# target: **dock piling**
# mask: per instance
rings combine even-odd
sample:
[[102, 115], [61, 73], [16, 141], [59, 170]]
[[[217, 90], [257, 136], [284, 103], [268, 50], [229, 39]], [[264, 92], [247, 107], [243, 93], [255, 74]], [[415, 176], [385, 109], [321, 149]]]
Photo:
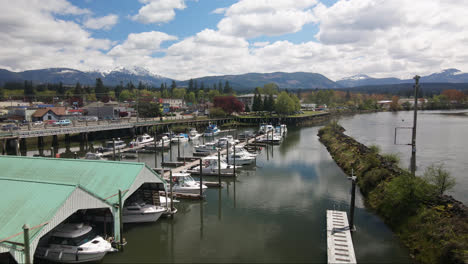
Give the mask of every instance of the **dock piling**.
[[116, 158], [116, 154], [115, 149], [116, 151], [115, 146], [115, 138], [112, 138], [113, 144], [113, 159], [115, 162]]
[[[170, 171], [170, 186], [171, 202], [171, 213], [174, 212], [173, 199], [174, 199], [173, 192], [173, 181], [172, 168]], [[174, 214], [171, 214], [172, 218]]]
[[200, 196], [204, 195], [203, 194], [203, 168], [202, 160], [201, 158], [199, 163], [200, 169], [200, 182], [199, 184], [200, 188]]
[[221, 166], [220, 164], [221, 160], [220, 156], [220, 152], [218, 149], [218, 179], [220, 187], [221, 185], [221, 172], [220, 168]]

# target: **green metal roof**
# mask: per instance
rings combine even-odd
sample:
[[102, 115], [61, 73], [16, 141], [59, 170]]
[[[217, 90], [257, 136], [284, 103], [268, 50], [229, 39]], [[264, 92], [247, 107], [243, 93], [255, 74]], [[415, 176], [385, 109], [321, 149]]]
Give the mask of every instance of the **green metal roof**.
[[[0, 241], [23, 231], [22, 226], [27, 223], [31, 228], [44, 223], [48, 221], [68, 198], [77, 187], [72, 185], [53, 184], [37, 182], [22, 181], [0, 178], [0, 191], [1, 195], [0, 206]], [[23, 243], [23, 234], [8, 239], [8, 241]], [[30, 230], [31, 241], [35, 236], [43, 227], [44, 226]]]
[[150, 169], [143, 163], [118, 162], [110, 161], [100, 161], [76, 159], [39, 158], [33, 157], [5, 156], [0, 156], [0, 176], [3, 178], [20, 179], [53, 183], [75, 185], [79, 185], [91, 193], [102, 199], [107, 199], [107, 202], [114, 203], [118, 203], [118, 198], [117, 194], [119, 189], [123, 191], [129, 189], [139, 173], [145, 168], [149, 170], [164, 183], [164, 181], [159, 175]]

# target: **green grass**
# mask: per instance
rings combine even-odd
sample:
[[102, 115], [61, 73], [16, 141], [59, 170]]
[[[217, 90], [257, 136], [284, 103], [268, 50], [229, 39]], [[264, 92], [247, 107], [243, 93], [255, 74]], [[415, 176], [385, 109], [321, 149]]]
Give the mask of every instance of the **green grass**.
[[318, 114], [325, 113], [324, 111], [304, 111], [304, 113], [302, 114], [298, 114], [283, 116], [282, 115], [265, 113], [264, 115], [240, 115], [237, 117], [244, 118], [261, 118], [280, 117], [300, 117], [313, 116]]

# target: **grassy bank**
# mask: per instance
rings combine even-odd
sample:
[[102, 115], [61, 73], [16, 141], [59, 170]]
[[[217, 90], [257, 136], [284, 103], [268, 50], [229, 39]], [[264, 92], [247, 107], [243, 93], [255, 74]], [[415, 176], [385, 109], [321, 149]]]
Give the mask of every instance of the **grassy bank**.
[[344, 129], [335, 122], [319, 130], [320, 141], [325, 145], [335, 161], [346, 173], [350, 174], [352, 169], [358, 178], [358, 184], [366, 201], [366, 205], [380, 215], [399, 237], [404, 244], [410, 249], [411, 254], [418, 263], [468, 263], [468, 209], [461, 203], [449, 196], [436, 194], [436, 187], [428, 183], [420, 177], [414, 177], [396, 165], [394, 157], [379, 155], [373, 148], [369, 148], [343, 133]]

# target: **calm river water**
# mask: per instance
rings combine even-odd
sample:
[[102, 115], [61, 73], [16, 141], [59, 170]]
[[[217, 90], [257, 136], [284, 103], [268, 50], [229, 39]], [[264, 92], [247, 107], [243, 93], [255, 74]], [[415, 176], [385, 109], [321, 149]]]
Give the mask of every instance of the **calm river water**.
[[[289, 133], [283, 144], [267, 151], [263, 150], [257, 159], [257, 167], [252, 167], [241, 170], [236, 180], [224, 180], [224, 189], [207, 189], [205, 201], [182, 201], [176, 205], [178, 212], [173, 219], [162, 219], [153, 224], [124, 226], [124, 236], [128, 242], [123, 253], [112, 254], [105, 257], [104, 263], [179, 262], [300, 262], [327, 263], [326, 218], [326, 209], [348, 210], [351, 185], [346, 176], [334, 162], [325, 148], [317, 139], [318, 127], [299, 129], [289, 128]], [[353, 236], [357, 260], [361, 263], [376, 263], [381, 262], [406, 263], [410, 262], [408, 253], [382, 221], [363, 207], [362, 197], [358, 194], [355, 224], [358, 230]], [[154, 154], [140, 154], [140, 159], [152, 167], [154, 166]], [[192, 143], [186, 143], [181, 149], [183, 155], [190, 155]], [[177, 146], [173, 147], [173, 156], [177, 156]]]
[[[462, 201], [465, 205], [468, 204], [468, 196], [466, 193], [468, 189], [468, 116], [464, 116], [446, 115], [452, 113], [461, 112], [463, 111], [420, 111], [418, 116], [417, 135], [417, 151], [416, 155], [417, 165], [417, 175], [422, 175], [427, 167], [434, 163], [444, 163], [446, 168], [456, 179], [456, 185], [452, 191], [448, 193], [454, 196], [457, 200]], [[367, 145], [375, 144], [381, 147], [383, 153], [398, 153], [401, 159], [401, 166], [405, 168], [409, 168], [411, 152], [411, 147], [406, 145], [394, 145], [394, 139], [395, 127], [412, 127], [413, 117], [413, 112], [408, 111], [396, 112], [398, 113], [383, 112], [368, 114], [362, 114], [349, 117], [343, 117], [338, 122], [346, 129], [345, 133], [353, 137], [360, 142]], [[407, 129], [400, 129], [397, 135], [397, 144], [403, 144], [411, 143], [411, 130]]]
[[[268, 152], [264, 149], [258, 157], [256, 167], [248, 167], [240, 171], [236, 179], [223, 180], [225, 186], [221, 189], [208, 189], [204, 202], [183, 200], [176, 205], [178, 212], [173, 219], [160, 219], [157, 223], [124, 226], [124, 236], [128, 242], [123, 253], [111, 254], [104, 258], [104, 263], [181, 262], [298, 262], [327, 263], [326, 222], [326, 209], [348, 210], [351, 182], [334, 162], [325, 148], [318, 140], [317, 134], [319, 127], [295, 129], [290, 127], [288, 135], [282, 145], [270, 148]], [[466, 193], [468, 182], [466, 171], [468, 167], [467, 149], [468, 117], [444, 115], [433, 112], [420, 112], [418, 121], [417, 154], [418, 174], [422, 174], [425, 167], [435, 162], [444, 162], [447, 168], [457, 180], [457, 185], [451, 194], [466, 204], [468, 200]], [[366, 209], [358, 192], [355, 224], [358, 230], [352, 235], [358, 263], [405, 263], [412, 262], [407, 251], [380, 218]], [[394, 145], [394, 127], [412, 127], [412, 113], [408, 112], [364, 114], [340, 118], [339, 122], [345, 127], [347, 133], [366, 145], [378, 144], [384, 153], [400, 153], [402, 167], [409, 167], [410, 146]], [[154, 168], [155, 162], [154, 154], [139, 154], [139, 160]], [[410, 130], [402, 130], [398, 136], [398, 143], [410, 143]], [[191, 156], [192, 143], [182, 143], [180, 150], [182, 156]], [[177, 146], [173, 146], [173, 161], [177, 156]], [[161, 156], [158, 152], [156, 166], [160, 167]], [[170, 160], [170, 152], [165, 152], [165, 160]], [[38, 151], [29, 151], [28, 155], [34, 154]]]

